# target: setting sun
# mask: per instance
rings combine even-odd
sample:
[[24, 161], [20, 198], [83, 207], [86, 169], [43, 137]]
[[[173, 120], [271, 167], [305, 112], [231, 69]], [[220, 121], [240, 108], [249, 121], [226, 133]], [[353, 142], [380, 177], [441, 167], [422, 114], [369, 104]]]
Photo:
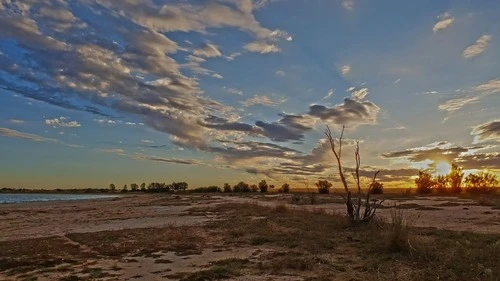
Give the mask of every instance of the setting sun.
[[451, 166], [449, 163], [445, 162], [438, 162], [436, 166], [436, 170], [435, 175], [446, 175], [450, 173], [451, 171]]

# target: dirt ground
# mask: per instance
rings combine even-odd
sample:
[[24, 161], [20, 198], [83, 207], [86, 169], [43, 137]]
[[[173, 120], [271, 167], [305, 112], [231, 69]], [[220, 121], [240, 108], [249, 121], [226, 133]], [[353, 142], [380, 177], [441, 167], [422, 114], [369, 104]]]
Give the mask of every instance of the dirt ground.
[[[316, 205], [306, 204], [308, 194], [294, 202], [290, 194], [252, 195], [142, 195], [127, 195], [112, 199], [11, 204], [0, 205], [0, 280], [215, 280], [219, 279], [236, 280], [362, 280], [378, 272], [377, 280], [402, 280], [407, 276], [425, 276], [420, 272], [405, 272], [406, 263], [399, 264], [398, 274], [380, 275], [387, 263], [381, 263], [377, 269], [359, 260], [363, 254], [358, 252], [358, 246], [344, 246], [345, 237], [321, 239], [310, 238], [315, 243], [309, 244], [307, 229], [301, 229], [312, 213], [325, 217], [321, 227], [341, 218], [344, 209], [339, 196], [317, 197]], [[378, 211], [379, 216], [389, 221], [391, 208], [396, 204], [414, 226], [430, 229], [426, 235], [435, 235], [432, 229], [470, 232], [488, 236], [487, 240], [497, 243], [500, 252], [500, 209], [490, 206], [480, 206], [475, 200], [433, 196], [387, 199]], [[477, 275], [479, 280], [495, 280], [496, 268], [487, 268], [488, 261], [483, 261]], [[361, 241], [356, 232], [336, 223], [329, 227], [338, 227], [350, 241]], [[285, 209], [283, 214], [267, 211]], [[321, 229], [315, 233], [327, 233], [328, 229]], [[310, 230], [317, 226], [311, 222]], [[333, 213], [336, 219], [331, 219]]]

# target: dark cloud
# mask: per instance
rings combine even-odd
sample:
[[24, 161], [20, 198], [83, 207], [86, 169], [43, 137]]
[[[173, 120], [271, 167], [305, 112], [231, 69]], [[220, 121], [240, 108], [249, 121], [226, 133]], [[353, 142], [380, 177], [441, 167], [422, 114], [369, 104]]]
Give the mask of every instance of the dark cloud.
[[142, 159], [148, 160], [162, 162], [171, 163], [188, 165], [192, 165], [199, 164], [199, 162], [195, 160], [186, 160], [171, 158], [153, 157], [147, 157]]
[[310, 106], [308, 115], [319, 118], [324, 121], [331, 122], [335, 124], [357, 125], [364, 124], [373, 124], [376, 122], [378, 113], [380, 109], [377, 105], [370, 101], [364, 101], [356, 99], [344, 98], [344, 103], [330, 107], [319, 105], [314, 105]]
[[500, 153], [496, 152], [488, 153], [479, 153], [477, 151], [495, 148], [494, 146], [483, 146], [461, 147], [448, 142], [436, 142], [425, 146], [413, 148], [401, 151], [398, 151], [382, 154], [382, 157], [387, 158], [398, 158], [405, 159], [410, 162], [419, 162], [427, 160], [432, 160], [434, 163], [444, 161], [450, 163], [454, 163], [466, 169], [498, 169], [500, 166]]
[[488, 122], [487, 122], [474, 127], [471, 133], [472, 135], [476, 136], [476, 142], [496, 141], [500, 141], [500, 120], [496, 120]]
[[302, 131], [308, 131], [313, 129], [315, 122], [315, 120], [314, 120], [308, 116], [300, 115], [284, 114], [280, 114], [281, 118], [278, 122], [283, 125], [289, 127]]
[[251, 141], [233, 141], [219, 140], [218, 142], [223, 146], [213, 146], [208, 149], [209, 152], [217, 153], [227, 160], [231, 162], [242, 161], [255, 158], [264, 157], [268, 157], [287, 158], [291, 154], [295, 154], [300, 153], [299, 151], [286, 147], [270, 143]]
[[455, 159], [455, 163], [460, 166], [466, 169], [500, 169], [500, 152], [493, 152], [491, 153], [482, 153], [463, 156], [459, 157], [460, 158]]
[[270, 139], [274, 141], [283, 142], [291, 140], [300, 141], [304, 140], [304, 136], [300, 130], [290, 127], [284, 126], [278, 123], [269, 123], [261, 121], [257, 121], [255, 125], [263, 129], [263, 134]]
[[471, 150], [481, 149], [483, 147], [461, 147], [445, 141], [441, 142], [437, 142], [421, 147], [411, 148], [406, 150], [389, 152], [390, 153], [383, 153], [381, 156], [385, 158], [404, 158], [410, 161], [414, 162], [418, 162], [426, 160], [436, 160], [452, 162], [462, 154]]

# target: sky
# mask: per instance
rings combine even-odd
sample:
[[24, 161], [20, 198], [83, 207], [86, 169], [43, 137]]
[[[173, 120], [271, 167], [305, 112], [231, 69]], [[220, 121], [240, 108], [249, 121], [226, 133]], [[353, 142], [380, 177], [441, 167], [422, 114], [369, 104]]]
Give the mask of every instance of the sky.
[[410, 187], [419, 170], [442, 175], [453, 162], [469, 173], [487, 170], [500, 176], [500, 2], [492, 0], [435, 1], [365, 0], [122, 0], [73, 0], [1, 0], [0, 10], [0, 187], [31, 188], [95, 188], [134, 183], [186, 181], [192, 186], [234, 184], [241, 180], [254, 183], [264, 179], [276, 185], [289, 181], [293, 187], [303, 187], [325, 178], [339, 186], [334, 158], [323, 133], [328, 125], [337, 137], [345, 124], [342, 160], [349, 176], [354, 166], [354, 143], [359, 140], [361, 149], [361, 173], [364, 183], [379, 169], [379, 179], [388, 187]]

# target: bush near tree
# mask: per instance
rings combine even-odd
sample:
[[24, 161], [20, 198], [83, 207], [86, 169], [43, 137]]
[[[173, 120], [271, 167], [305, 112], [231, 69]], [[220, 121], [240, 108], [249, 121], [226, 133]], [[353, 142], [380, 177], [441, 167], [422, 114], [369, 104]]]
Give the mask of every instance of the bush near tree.
[[383, 183], [379, 182], [380, 181], [374, 181], [370, 190], [370, 193], [373, 194], [383, 194]]
[[469, 174], [465, 179], [465, 190], [470, 193], [490, 193], [494, 191], [494, 187], [498, 184], [498, 180], [497, 180], [495, 175], [487, 172], [481, 172], [477, 174]]
[[332, 188], [332, 184], [326, 180], [320, 180], [314, 185], [316, 185], [320, 194], [328, 194], [330, 191], [331, 186]]
[[290, 189], [290, 185], [288, 183], [284, 183], [280, 189], [279, 192], [285, 193], [289, 193]]
[[416, 189], [417, 187], [416, 192], [419, 194], [430, 194], [432, 191], [435, 184], [435, 182], [431, 174], [423, 171], [419, 171], [419, 174], [417, 179], [415, 179]]

